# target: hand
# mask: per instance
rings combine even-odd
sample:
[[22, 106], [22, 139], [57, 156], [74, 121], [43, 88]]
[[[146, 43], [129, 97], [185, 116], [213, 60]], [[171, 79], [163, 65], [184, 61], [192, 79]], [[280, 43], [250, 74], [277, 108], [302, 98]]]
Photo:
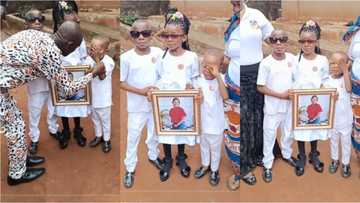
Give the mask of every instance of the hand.
[[93, 78], [94, 77], [95, 77], [99, 75], [105, 74], [106, 73], [105, 71], [105, 67], [103, 63], [101, 61], [98, 66], [95, 67], [97, 68], [92, 69]]
[[201, 104], [203, 101], [203, 93], [202, 89], [199, 89], [199, 94], [195, 96], [195, 100], [199, 102]]
[[189, 90], [191, 90], [195, 88], [191, 85], [193, 84], [188, 84], [190, 83], [186, 84], [186, 88], [184, 89]]
[[289, 98], [289, 90], [286, 91], [282, 93], [280, 93], [280, 98], [288, 100]]
[[154, 86], [151, 86], [146, 88], [150, 88], [146, 91], [145, 96], [146, 96], [148, 101], [151, 102], [152, 102], [152, 91], [157, 90], [158, 90], [158, 88]]
[[293, 90], [288, 90], [288, 92], [289, 96], [288, 94], [289, 100], [294, 100], [294, 94]]
[[206, 67], [211, 74], [215, 77], [218, 77], [220, 74], [219, 67], [209, 66]]

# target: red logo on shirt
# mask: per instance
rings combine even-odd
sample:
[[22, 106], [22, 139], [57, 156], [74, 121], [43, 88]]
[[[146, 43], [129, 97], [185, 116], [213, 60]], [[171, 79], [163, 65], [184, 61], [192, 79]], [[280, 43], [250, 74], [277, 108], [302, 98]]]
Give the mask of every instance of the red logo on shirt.
[[317, 72], [318, 71], [318, 67], [316, 66], [315, 66], [312, 68], [313, 72]]
[[179, 70], [183, 70], [184, 69], [184, 65], [182, 64], [178, 64], [178, 68]]

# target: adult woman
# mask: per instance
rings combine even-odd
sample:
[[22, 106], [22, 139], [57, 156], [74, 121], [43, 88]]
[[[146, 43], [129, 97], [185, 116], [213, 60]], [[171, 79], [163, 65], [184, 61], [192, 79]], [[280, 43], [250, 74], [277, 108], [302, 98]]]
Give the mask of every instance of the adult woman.
[[263, 57], [262, 46], [262, 42], [269, 37], [273, 29], [272, 25], [260, 11], [246, 6], [244, 0], [238, 1], [231, 1], [233, 8], [234, 15], [231, 19], [231, 23], [225, 33], [226, 50], [225, 54], [229, 64], [226, 78], [229, 89], [229, 97], [240, 105], [240, 86], [241, 88], [241, 102], [240, 113], [243, 118], [240, 124], [241, 128], [240, 163], [240, 177], [247, 183], [253, 185], [256, 181], [255, 176], [251, 173], [251, 169], [257, 165], [255, 164], [261, 161], [262, 153], [262, 139], [263, 134], [262, 130], [263, 108], [263, 96], [256, 91], [256, 84], [258, 68], [259, 64]]

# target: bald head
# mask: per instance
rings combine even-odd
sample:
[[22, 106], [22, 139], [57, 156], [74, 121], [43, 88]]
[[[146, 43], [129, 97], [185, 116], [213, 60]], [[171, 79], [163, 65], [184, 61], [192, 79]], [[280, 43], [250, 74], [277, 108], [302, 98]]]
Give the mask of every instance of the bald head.
[[55, 38], [55, 42], [58, 47], [62, 52], [63, 55], [66, 56], [75, 50], [81, 44], [83, 37], [82, 33], [81, 32], [79, 24], [75, 22], [71, 21], [65, 21], [59, 28], [55, 34], [54, 33]]
[[139, 19], [135, 21], [132, 25], [131, 30], [137, 31], [141, 30], [139, 31], [146, 30], [152, 30], [152, 27], [150, 21], [146, 19]]
[[348, 55], [344, 52], [341, 51], [338, 51], [334, 52], [331, 56], [331, 58], [334, 58], [342, 62], [347, 63], [349, 59]]
[[213, 62], [214, 62], [219, 65], [221, 65], [221, 62], [222, 64], [224, 58], [224, 54], [220, 51], [215, 49], [210, 49], [206, 50], [206, 51], [204, 55], [204, 59], [212, 58]]

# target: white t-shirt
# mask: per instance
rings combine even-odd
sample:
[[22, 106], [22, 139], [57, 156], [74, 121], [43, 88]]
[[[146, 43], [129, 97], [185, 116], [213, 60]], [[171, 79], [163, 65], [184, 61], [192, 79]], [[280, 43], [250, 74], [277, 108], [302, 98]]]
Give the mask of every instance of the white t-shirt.
[[351, 44], [349, 48], [348, 54], [349, 56], [353, 61], [352, 68], [352, 73], [358, 81], [360, 78], [360, 31], [357, 31], [357, 32], [352, 38]]
[[[298, 63], [297, 69], [294, 75], [295, 78], [294, 89], [309, 89], [320, 88], [323, 82], [329, 75], [329, 64], [328, 60], [325, 56], [321, 55], [317, 55], [315, 59], [311, 60], [306, 59], [303, 55], [301, 58], [299, 62]], [[296, 59], [298, 60], [299, 56], [297, 54]]]
[[197, 54], [194, 52], [185, 50], [184, 54], [180, 56], [174, 56], [168, 51], [163, 59], [161, 54], [161, 57], [157, 62], [156, 68], [157, 74], [157, 78], [158, 80], [156, 84], [159, 89], [168, 90], [183, 90], [186, 88], [186, 84], [192, 84], [192, 80], [198, 76], [199, 76], [199, 60]]
[[224, 105], [223, 100], [220, 93], [219, 86], [218, 82], [216, 78], [212, 80], [206, 80], [202, 74], [200, 78], [199, 76], [194, 82], [194, 88], [201, 88], [203, 95], [203, 101], [201, 105], [201, 130], [202, 134], [209, 134], [218, 135], [222, 134], [225, 128], [227, 127], [225, 118], [224, 109]]
[[[296, 69], [297, 63], [294, 55], [289, 53], [285, 53], [285, 59], [279, 60], [274, 59], [272, 55], [267, 56], [260, 64], [258, 74], [257, 81], [257, 85], [265, 86], [270, 89], [279, 93], [284, 92], [292, 88], [294, 70]], [[281, 99], [271, 96], [265, 94], [265, 98], [264, 113], [266, 114], [273, 115], [277, 113], [285, 113], [289, 110], [290, 100]]]
[[352, 108], [350, 98], [350, 93], [346, 90], [344, 78], [343, 76], [339, 78], [332, 78], [330, 75], [329, 78], [324, 81], [324, 86], [328, 88], [337, 88], [338, 99], [337, 100], [335, 105], [334, 124], [334, 128], [339, 131], [343, 130], [347, 131], [352, 128], [353, 119]]
[[263, 53], [262, 46], [263, 40], [270, 36], [274, 28], [270, 22], [259, 10], [251, 8], [246, 7], [244, 15], [240, 22], [240, 24], [231, 34], [229, 40], [226, 45], [225, 52], [226, 56], [230, 57], [230, 63], [228, 68], [228, 72], [231, 79], [236, 85], [240, 86], [240, 65], [248, 65], [255, 64], [259, 62], [263, 59]]
[[[162, 56], [163, 52], [160, 48], [154, 47], [150, 47], [150, 53], [146, 55], [138, 55], [135, 51], [135, 49], [132, 49], [124, 53], [120, 56], [120, 81], [125, 82], [129, 85], [140, 89], [145, 88], [149, 86], [154, 86], [156, 81], [156, 63], [158, 58]], [[127, 92], [127, 108], [128, 112], [151, 112], [151, 105], [145, 96], [139, 95], [131, 92]]]
[[[99, 77], [94, 78], [91, 82], [92, 100], [92, 104], [91, 102], [92, 107], [97, 108], [101, 108], [110, 107], [112, 104], [112, 72], [114, 68], [114, 62], [112, 58], [107, 55], [105, 55], [103, 59], [101, 61], [104, 65], [105, 66], [106, 76], [104, 80], [100, 80]], [[96, 62], [89, 56], [85, 59], [85, 64], [89, 65], [94, 68], [96, 67]]]

